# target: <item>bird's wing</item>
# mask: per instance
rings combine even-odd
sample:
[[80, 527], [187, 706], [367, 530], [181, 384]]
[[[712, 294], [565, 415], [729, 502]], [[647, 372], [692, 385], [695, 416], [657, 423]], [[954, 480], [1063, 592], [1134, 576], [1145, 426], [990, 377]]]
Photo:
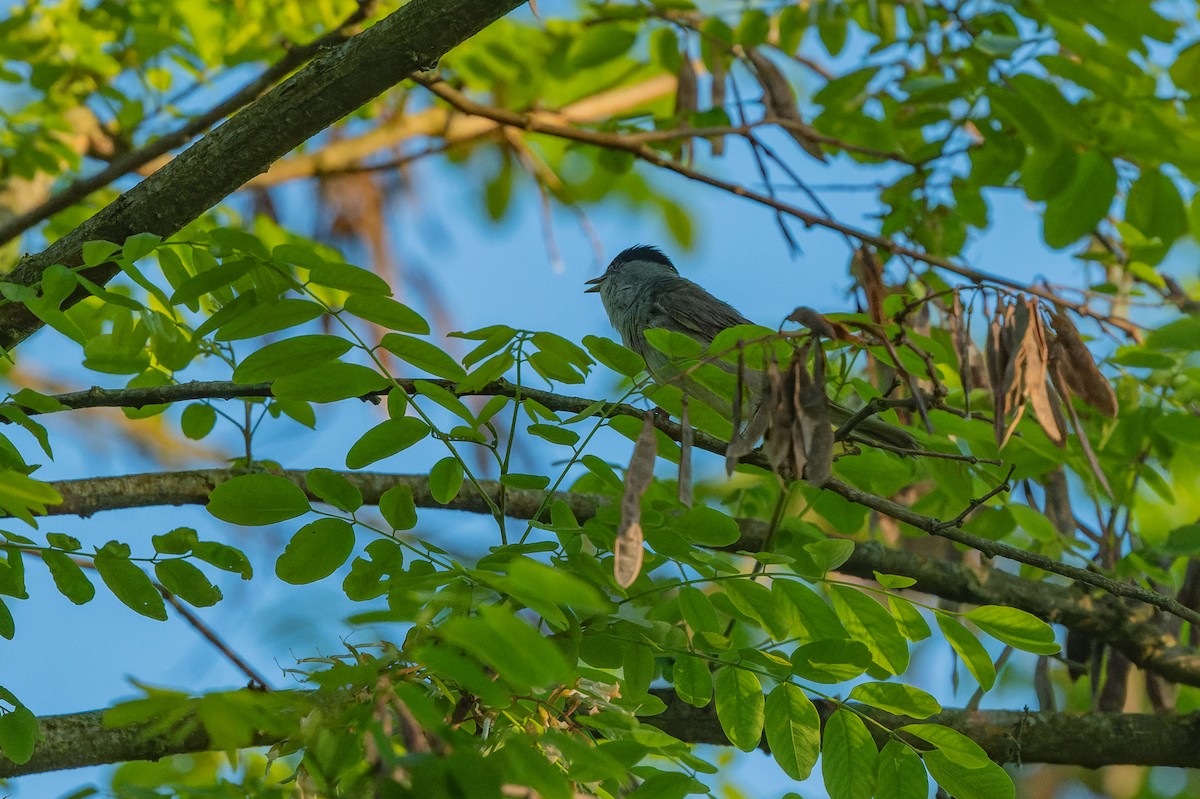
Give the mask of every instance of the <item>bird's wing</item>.
[[648, 327], [660, 327], [685, 333], [707, 345], [718, 333], [727, 328], [752, 323], [729, 305], [717, 299], [696, 284], [680, 277], [677, 283], [656, 292], [651, 311], [651, 323]]

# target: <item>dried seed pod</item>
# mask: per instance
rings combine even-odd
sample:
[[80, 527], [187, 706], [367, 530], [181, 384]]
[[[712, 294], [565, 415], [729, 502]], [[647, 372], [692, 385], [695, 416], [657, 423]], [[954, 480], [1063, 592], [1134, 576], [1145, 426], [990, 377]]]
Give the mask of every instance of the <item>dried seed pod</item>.
[[769, 113], [783, 122], [788, 133], [801, 148], [818, 160], [823, 162], [827, 159], [819, 144], [813, 136], [816, 132], [803, 121], [790, 83], [779, 68], [769, 59], [753, 48], [745, 48], [746, 54], [754, 68], [757, 79], [764, 92], [764, 102]]
[[1099, 370], [1090, 351], [1086, 347], [1074, 325], [1065, 313], [1054, 312], [1051, 316], [1051, 322], [1060, 350], [1058, 354], [1062, 361], [1062, 371], [1065, 382], [1077, 396], [1109, 418], [1114, 418], [1119, 410], [1116, 396], [1110, 383]]
[[626, 474], [625, 490], [622, 497], [620, 526], [614, 547], [614, 577], [621, 588], [627, 588], [635, 581], [640, 572], [644, 556], [642, 529], [640, 523], [641, 499], [652, 481], [657, 448], [654, 421], [654, 411], [647, 411]]

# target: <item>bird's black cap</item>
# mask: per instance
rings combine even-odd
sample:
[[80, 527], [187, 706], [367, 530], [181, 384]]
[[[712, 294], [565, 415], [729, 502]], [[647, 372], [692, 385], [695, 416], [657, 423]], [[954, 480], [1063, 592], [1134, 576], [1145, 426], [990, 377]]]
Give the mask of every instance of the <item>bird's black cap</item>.
[[635, 245], [624, 250], [615, 257], [610, 265], [609, 270], [616, 270], [623, 264], [635, 261], [645, 261], [664, 265], [677, 272], [676, 268], [667, 255], [657, 247], [649, 245]]

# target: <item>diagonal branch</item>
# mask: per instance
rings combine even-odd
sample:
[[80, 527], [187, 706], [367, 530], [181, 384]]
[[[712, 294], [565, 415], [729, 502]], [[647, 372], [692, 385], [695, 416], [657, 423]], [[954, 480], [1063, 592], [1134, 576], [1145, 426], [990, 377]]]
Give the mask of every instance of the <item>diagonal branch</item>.
[[[876, 572], [909, 576], [917, 581], [914, 590], [965, 603], [1008, 605], [1105, 641], [1141, 667], [1176, 683], [1200, 686], [1200, 653], [1181, 647], [1172, 635], [1159, 627], [1151, 610], [1112, 596], [1087, 596], [1075, 587], [1028, 579], [993, 568], [979, 570], [925, 558], [873, 542], [857, 542], [853, 555], [837, 571], [873, 581]], [[49, 508], [51, 514], [89, 516], [97, 512], [127, 508], [206, 503], [213, 487], [242, 473], [228, 468], [184, 472], [154, 473], [54, 482], [53, 486], [64, 498], [63, 504]], [[487, 496], [464, 490], [449, 503], [440, 503], [431, 493], [427, 476], [364, 472], [339, 473], [360, 490], [366, 505], [376, 505], [384, 492], [396, 485], [408, 486], [418, 507], [458, 510], [490, 515], [504, 491], [505, 513], [512, 518], [529, 520], [549, 506], [542, 491], [505, 488], [495, 481], [478, 481]], [[570, 492], [555, 493], [552, 499], [565, 503], [581, 523], [594, 517], [600, 505], [616, 498]], [[734, 551], [758, 551], [767, 539], [768, 524], [757, 520], [740, 519], [741, 539], [727, 549]], [[290, 470], [281, 473], [306, 491], [311, 501], [320, 499], [307, 490], [304, 471]]]
[[249, 103], [293, 70], [317, 55], [322, 49], [339, 45], [349, 39], [350, 31], [371, 16], [374, 0], [358, 0], [357, 7], [337, 28], [305, 45], [289, 49], [285, 55], [243, 88], [174, 131], [164, 135], [140, 148], [117, 157], [98, 173], [74, 181], [36, 207], [0, 225], [0, 244], [4, 244], [40, 222], [82, 200], [92, 193], [154, 161], [172, 150], [185, 144], [197, 135]]
[[811, 213], [770, 196], [753, 191], [741, 185], [706, 174], [664, 156], [637, 137], [589, 130], [545, 121], [531, 114], [524, 114], [476, 102], [443, 81], [426, 76], [417, 76], [414, 80], [463, 113], [487, 118], [503, 125], [605, 148], [627, 152], [648, 163], [796, 218], [806, 225], [826, 228], [893, 254], [910, 258], [953, 273], [977, 283], [987, 283], [1026, 293], [1060, 305], [1065, 305], [1080, 314], [1113, 326], [1136, 338], [1140, 335], [1140, 328], [1128, 320], [1095, 311], [1085, 303], [1068, 303], [1051, 290], [971, 268], [947, 259], [905, 246], [889, 237], [871, 233], [826, 216]]
[[[22, 259], [7, 280], [23, 286], [36, 286], [46, 268], [57, 263], [70, 267], [82, 264], [82, 245], [89, 240], [120, 242], [142, 231], [168, 237], [226, 197], [293, 148], [415, 72], [433, 65], [449, 50], [522, 3], [518, 0], [414, 0], [339, 47], [326, 49], [303, 69], [248, 106], [166, 165], [41, 253]], [[44, 324], [21, 303], [0, 304], [0, 348], [9, 351]], [[111, 262], [85, 270], [82, 274], [98, 284], [108, 283], [118, 269]], [[65, 301], [70, 306], [86, 295], [81, 289]]]

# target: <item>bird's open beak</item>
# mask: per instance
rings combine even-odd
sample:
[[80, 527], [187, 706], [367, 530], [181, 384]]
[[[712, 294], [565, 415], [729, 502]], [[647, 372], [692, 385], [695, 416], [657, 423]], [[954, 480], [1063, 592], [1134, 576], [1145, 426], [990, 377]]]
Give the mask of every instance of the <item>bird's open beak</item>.
[[585, 293], [598, 293], [601, 289], [601, 285], [607, 277], [606, 275], [600, 275], [602, 276], [589, 280], [584, 283], [592, 288], [585, 289]]

